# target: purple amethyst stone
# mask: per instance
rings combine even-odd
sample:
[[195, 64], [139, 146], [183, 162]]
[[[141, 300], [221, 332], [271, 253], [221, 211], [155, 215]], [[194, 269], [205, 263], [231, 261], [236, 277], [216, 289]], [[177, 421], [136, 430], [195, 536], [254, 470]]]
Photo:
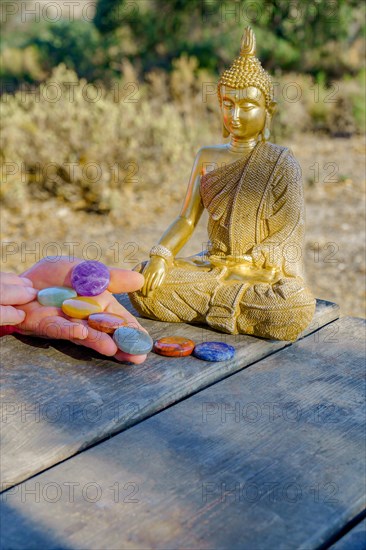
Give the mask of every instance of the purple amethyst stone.
[[102, 262], [91, 260], [89, 261], [85, 261], [75, 266], [72, 271], [71, 280], [72, 286], [79, 296], [95, 296], [100, 294], [107, 289], [110, 281], [110, 276], [109, 269]]

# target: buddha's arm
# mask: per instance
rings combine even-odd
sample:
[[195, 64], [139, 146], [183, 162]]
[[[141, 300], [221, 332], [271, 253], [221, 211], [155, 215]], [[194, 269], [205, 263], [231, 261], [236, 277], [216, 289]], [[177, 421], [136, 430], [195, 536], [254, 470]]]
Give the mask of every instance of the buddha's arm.
[[[175, 256], [189, 239], [202, 214], [204, 208], [201, 200], [200, 191], [200, 177], [202, 161], [201, 158], [201, 151], [197, 155], [193, 168], [184, 203], [180, 214], [173, 222], [165, 232], [159, 242], [160, 245], [166, 248]], [[141, 290], [142, 294], [146, 296], [152, 291], [160, 286], [165, 276], [168, 264], [165, 258], [152, 254], [150, 260], [145, 267], [143, 274], [145, 278], [145, 282]]]
[[180, 214], [172, 223], [164, 233], [158, 244], [170, 249], [174, 257], [178, 252], [184, 246], [191, 236], [202, 214], [204, 207], [201, 200], [200, 189], [200, 181], [202, 161], [200, 153], [198, 153], [193, 167], [186, 195]]

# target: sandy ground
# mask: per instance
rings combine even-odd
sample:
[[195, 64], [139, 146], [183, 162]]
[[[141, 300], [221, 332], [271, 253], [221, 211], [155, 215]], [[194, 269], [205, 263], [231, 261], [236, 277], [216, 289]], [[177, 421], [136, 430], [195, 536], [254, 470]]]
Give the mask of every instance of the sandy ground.
[[[365, 317], [365, 272], [365, 162], [363, 138], [339, 139], [309, 135], [302, 135], [290, 143], [284, 144], [290, 146], [302, 166], [307, 210], [307, 227], [305, 253], [305, 263], [308, 283], [317, 297], [338, 303], [341, 307], [341, 314]], [[162, 200], [147, 192], [136, 197], [133, 209], [129, 215], [102, 216], [83, 212], [74, 212], [67, 206], [52, 200], [41, 203], [28, 202], [23, 216], [4, 209], [1, 216], [2, 270], [21, 272], [45, 255], [71, 254], [86, 259], [99, 259], [111, 265], [131, 268], [146, 257], [151, 246], [156, 243], [164, 230], [179, 212], [180, 204], [176, 192]], [[200, 223], [191, 240], [181, 252], [188, 255], [205, 249], [206, 238], [205, 217]], [[182, 200], [184, 195], [184, 181], [188, 181], [191, 166], [187, 166], [186, 173], [181, 175]]]

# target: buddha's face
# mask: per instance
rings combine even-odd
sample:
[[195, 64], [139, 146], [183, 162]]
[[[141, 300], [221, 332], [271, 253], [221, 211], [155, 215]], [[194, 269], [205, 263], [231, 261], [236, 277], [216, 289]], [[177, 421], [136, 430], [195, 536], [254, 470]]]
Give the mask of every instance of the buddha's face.
[[264, 94], [257, 88], [252, 86], [242, 89], [236, 89], [225, 86], [221, 86], [223, 124], [227, 131], [236, 138], [242, 140], [247, 140], [256, 138], [263, 129], [266, 118], [266, 103]]

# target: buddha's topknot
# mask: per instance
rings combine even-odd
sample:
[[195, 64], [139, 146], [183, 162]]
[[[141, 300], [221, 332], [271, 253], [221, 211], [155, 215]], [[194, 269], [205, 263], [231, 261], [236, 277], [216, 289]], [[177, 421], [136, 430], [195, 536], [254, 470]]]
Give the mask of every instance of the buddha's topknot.
[[240, 55], [234, 61], [231, 67], [223, 72], [218, 83], [218, 95], [221, 106], [222, 101], [221, 92], [221, 86], [228, 86], [235, 89], [243, 89], [250, 86], [256, 87], [264, 94], [267, 108], [273, 100], [274, 92], [272, 80], [270, 76], [263, 68], [259, 60], [255, 57], [256, 43], [254, 32], [250, 27], [247, 27], [242, 38]]

